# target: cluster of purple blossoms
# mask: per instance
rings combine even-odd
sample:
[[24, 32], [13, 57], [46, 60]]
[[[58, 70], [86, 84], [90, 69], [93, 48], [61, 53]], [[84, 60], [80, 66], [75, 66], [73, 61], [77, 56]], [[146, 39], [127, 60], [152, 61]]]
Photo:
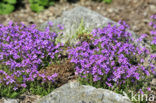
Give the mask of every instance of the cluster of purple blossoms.
[[127, 24], [124, 22], [120, 21], [119, 24], [121, 25], [115, 25], [109, 24], [103, 28], [94, 29], [91, 34], [94, 36], [92, 37], [90, 42], [86, 41], [79, 42], [76, 46], [76, 47], [71, 48], [68, 50], [69, 54], [69, 58], [71, 58], [71, 62], [76, 64], [76, 71], [75, 73], [83, 78], [88, 80], [87, 76], [91, 76], [93, 82], [102, 81], [109, 87], [113, 87], [113, 85], [115, 85], [119, 86], [128, 82], [129, 81], [132, 83], [137, 83], [137, 81], [145, 79], [146, 76], [150, 76], [151, 72], [155, 73], [154, 65], [153, 67], [146, 67], [143, 65], [145, 61], [144, 60], [145, 57], [149, 54], [149, 50], [144, 47], [134, 44], [134, 39], [132, 39], [132, 34], [125, 29], [129, 28]]
[[150, 43], [156, 45], [156, 15], [152, 15], [154, 16], [150, 16], [152, 17], [150, 18], [154, 20], [148, 24], [153, 27], [154, 30], [153, 30], [150, 32], [153, 37], [153, 41]]
[[[156, 49], [156, 15], [152, 15], [151, 18], [152, 19], [154, 20], [148, 24], [153, 27], [153, 30], [149, 33], [152, 35], [153, 39], [151, 43], [152, 44], [154, 49]], [[151, 53], [151, 59], [155, 65], [152, 65], [156, 67], [156, 53], [155, 51], [152, 55]]]
[[[21, 23], [22, 24], [18, 24], [11, 22], [10, 21], [8, 26], [0, 25], [0, 65], [8, 68], [7, 70], [2, 67], [0, 71], [0, 82], [5, 84], [7, 85], [11, 84], [15, 86], [14, 88], [15, 90], [19, 87], [25, 87], [27, 86], [26, 82], [34, 81], [38, 78], [40, 78], [43, 82], [50, 81], [54, 81], [54, 78], [58, 75], [56, 74], [55, 74], [48, 76], [44, 74], [39, 73], [39, 67], [43, 67], [47, 65], [46, 63], [48, 62], [52, 62], [56, 57], [58, 57], [61, 50], [60, 48], [63, 44], [56, 44], [55, 41], [57, 35], [55, 32], [51, 32], [49, 28], [51, 27], [52, 23], [49, 23], [49, 27], [46, 28], [45, 31], [39, 31], [36, 27], [35, 25], [27, 26]], [[22, 82], [21, 80], [19, 84], [18, 78], [22, 78]]]

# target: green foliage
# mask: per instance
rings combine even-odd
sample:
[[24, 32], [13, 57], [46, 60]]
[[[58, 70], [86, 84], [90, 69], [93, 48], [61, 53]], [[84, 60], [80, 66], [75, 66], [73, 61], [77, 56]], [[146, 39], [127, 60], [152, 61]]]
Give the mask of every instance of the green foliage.
[[38, 81], [37, 81], [33, 83], [30, 83], [29, 88], [30, 93], [37, 95], [44, 96], [48, 94], [53, 90], [55, 89], [53, 88], [57, 88], [51, 83], [41, 83]]
[[90, 35], [91, 30], [86, 30], [83, 19], [81, 19], [81, 21], [76, 33], [76, 34], [73, 38], [75, 37], [76, 38], [83, 40], [84, 38], [87, 39], [91, 36]]
[[56, 89], [56, 84], [54, 87], [54, 84], [50, 83], [40, 83], [39, 80], [37, 80], [34, 82], [28, 83], [28, 86], [25, 88], [21, 88], [16, 90], [12, 89], [14, 88], [14, 85], [5, 86], [5, 84], [0, 84], [0, 92], [1, 90], [0, 94], [0, 98], [1, 97], [16, 98], [22, 94], [26, 92], [30, 92], [32, 94], [37, 95], [44, 96], [48, 94], [53, 90], [54, 90], [55, 87]]
[[[29, 74], [25, 73], [22, 73], [24, 74], [16, 78], [18, 84], [14, 83], [8, 85], [4, 83], [0, 82], [0, 97], [15, 98], [19, 97], [22, 94], [26, 92], [28, 92], [35, 95], [40, 95], [41, 97], [46, 95], [53, 91], [57, 86], [57, 84], [53, 82], [41, 82], [41, 78], [39, 78], [35, 79], [33, 82], [28, 81], [30, 82], [26, 82], [26, 86], [27, 84], [26, 88], [22, 88], [22, 87], [16, 90], [14, 90], [15, 87], [23, 82], [23, 77], [21, 76], [26, 75], [24, 76], [29, 77]], [[0, 69], [4, 70], [4, 71], [10, 75], [11, 73], [11, 71], [10, 71], [8, 66], [4, 65], [1, 64], [0, 67]], [[57, 62], [55, 63], [59, 63], [60, 62], [57, 57], [56, 60]], [[0, 81], [1, 79], [3, 76], [4, 75], [0, 75]], [[50, 66], [49, 64], [46, 65]]]
[[18, 2], [15, 0], [3, 0], [1, 1], [0, 2], [0, 14], [8, 14], [12, 12], [15, 8], [15, 4]]
[[18, 96], [23, 92], [21, 91], [15, 91], [13, 90], [13, 86], [11, 86], [11, 85], [6, 88], [6, 86], [1, 84], [0, 85], [0, 89], [1, 93], [0, 91], [0, 96], [12, 98], [16, 98]]
[[[90, 38], [90, 33], [92, 28], [88, 29], [88, 27], [86, 30], [83, 19], [81, 19], [80, 23], [77, 29], [76, 28], [76, 33], [71, 36], [70, 33], [65, 37], [69, 39], [65, 42], [65, 44], [63, 45], [67, 46], [71, 46], [71, 44], [70, 39], [77, 40], [83, 40], [89, 38]], [[57, 42], [60, 42], [61, 40], [61, 38], [57, 38]]]
[[42, 11], [47, 7], [52, 6], [50, 5], [54, 5], [54, 0], [29, 0], [30, 5], [30, 9], [31, 7], [32, 11], [37, 12], [37, 13]]
[[151, 47], [154, 53], [155, 51], [156, 53], [156, 45], [151, 45]]
[[113, 1], [111, 0], [95, 0], [93, 1], [98, 1], [103, 2], [107, 4], [109, 4]]
[[[52, 82], [41, 82], [40, 78], [37, 79], [33, 82], [27, 82], [27, 86], [26, 88], [22, 88], [22, 87], [16, 90], [13, 89], [19, 84], [17, 84], [13, 83], [6, 86], [6, 84], [2, 83], [0, 83], [0, 97], [16, 98], [22, 94], [26, 92], [28, 92], [32, 94], [37, 95], [44, 96], [48, 94], [57, 87], [57, 84]], [[6, 71], [4, 72], [11, 73], [8, 68], [7, 66], [1, 65], [0, 64], [0, 68], [4, 70]], [[18, 83], [22, 83], [23, 79], [21, 75], [20, 77], [17, 78]], [[24, 74], [28, 77], [30, 76], [28, 74]], [[1, 80], [1, 75], [0, 78]]]
[[[43, 11], [44, 9], [52, 5], [54, 5], [54, 0], [29, 0], [30, 5], [30, 9], [31, 7], [32, 11], [37, 12]], [[0, 2], [0, 15], [3, 14], [8, 14], [14, 11], [15, 9], [15, 5], [20, 2], [16, 0], [3, 0], [1, 1]]]
[[[29, 0], [31, 10], [38, 13], [39, 12], [43, 11], [44, 9], [52, 5], [54, 5], [54, 1], [59, 1], [57, 0]], [[17, 0], [1, 0], [0, 3], [0, 15], [7, 14], [11, 13], [12, 12], [16, 9], [15, 6], [18, 2], [19, 4], [19, 1]], [[99, 0], [109, 4], [110, 2], [111, 4], [112, 0]]]
[[31, 4], [30, 9], [31, 7], [32, 11], [39, 12], [44, 10], [44, 7], [39, 5], [40, 4]]
[[3, 1], [8, 3], [11, 4], [16, 4], [17, 1], [15, 0], [3, 0]]
[[108, 3], [108, 4], [112, 2], [112, 0], [103, 0], [103, 2]]
[[82, 35], [82, 34], [87, 32], [87, 30], [85, 28], [84, 22], [82, 18], [80, 24], [76, 33], [78, 35]]

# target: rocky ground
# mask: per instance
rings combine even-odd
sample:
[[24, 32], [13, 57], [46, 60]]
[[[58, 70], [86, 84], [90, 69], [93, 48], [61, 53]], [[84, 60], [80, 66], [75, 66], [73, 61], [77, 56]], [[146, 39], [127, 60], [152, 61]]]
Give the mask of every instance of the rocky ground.
[[[107, 17], [117, 22], [119, 20], [123, 20], [127, 22], [130, 26], [131, 28], [129, 29], [135, 32], [135, 33], [139, 35], [140, 34], [145, 33], [149, 34], [149, 32], [151, 29], [148, 25], [148, 24], [150, 21], [150, 16], [154, 14], [156, 14], [156, 0], [111, 0], [114, 1], [110, 4], [105, 4], [100, 2], [96, 2], [91, 0], [82, 0], [79, 2], [75, 3], [71, 3], [65, 2], [66, 1], [56, 3], [55, 5], [50, 7], [42, 12], [38, 13], [38, 14], [31, 11], [29, 7], [28, 0], [25, 0], [26, 4], [25, 7], [22, 8], [8, 15], [0, 15], [0, 24], [5, 24], [5, 25], [11, 20], [15, 22], [22, 22], [26, 24], [27, 25], [32, 24], [36, 24], [39, 26], [43, 23], [48, 20], [53, 20], [61, 16], [61, 14], [65, 11], [73, 8], [79, 5], [86, 7], [99, 13], [106, 17]], [[67, 63], [60, 65], [59, 67], [55, 65], [52, 66], [52, 68], [57, 68], [52, 70], [54, 70], [55, 71], [51, 71], [51, 68], [46, 69], [52, 72], [57, 72], [61, 74], [62, 75], [58, 78], [59, 82], [63, 83], [68, 81], [69, 79], [73, 79], [73, 72], [70, 67], [70, 66], [66, 68], [66, 66], [64, 65], [69, 65], [68, 61]], [[39, 96], [35, 96], [28, 93], [21, 96], [20, 103], [31, 103], [35, 100], [39, 98]], [[65, 67], [60, 73], [59, 68], [63, 68], [62, 67]], [[0, 103], [2, 102], [3, 103], [4, 99], [2, 99], [1, 98]], [[156, 84], [156, 82], [153, 80], [152, 82]]]
[[101, 2], [96, 2], [92, 0], [80, 0], [80, 1], [75, 3], [71, 3], [65, 2], [67, 0], [61, 0], [64, 2], [59, 2], [55, 3], [55, 5], [50, 7], [42, 12], [38, 13], [35, 13], [31, 11], [29, 7], [28, 0], [25, 0], [26, 4], [24, 7], [8, 15], [0, 15], [0, 23], [2, 24], [6, 24], [11, 20], [17, 22], [23, 22], [28, 25], [29, 24], [34, 24], [32, 23], [39, 25], [48, 20], [53, 20], [58, 17], [61, 16], [62, 12], [70, 9], [73, 8], [78, 5], [84, 6], [90, 9], [98, 12], [104, 16], [109, 18], [115, 21], [121, 20], [125, 20], [130, 26], [132, 31], [133, 31], [140, 34], [141, 33], [149, 33], [150, 29], [151, 28], [147, 25], [150, 21], [150, 16], [154, 14], [156, 14], [156, 0], [139, 0], [139, 3], [138, 0], [111, 0], [114, 1], [110, 4], [106, 4]]

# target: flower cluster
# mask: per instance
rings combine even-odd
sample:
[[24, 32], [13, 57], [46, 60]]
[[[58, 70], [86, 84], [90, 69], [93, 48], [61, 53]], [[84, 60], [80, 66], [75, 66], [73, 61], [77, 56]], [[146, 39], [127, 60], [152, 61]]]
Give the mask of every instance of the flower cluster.
[[36, 27], [35, 25], [27, 26], [21, 23], [22, 24], [18, 24], [11, 22], [10, 21], [8, 26], [0, 25], [0, 64], [1, 68], [0, 73], [0, 82], [6, 85], [14, 85], [14, 90], [18, 89], [20, 87], [27, 87], [27, 82], [31, 82], [37, 80], [35, 79], [39, 79], [43, 81], [42, 82], [50, 81], [54, 81], [54, 79], [57, 75], [58, 74], [54, 74], [50, 76], [46, 76], [45, 74], [41, 74], [39, 73], [39, 69], [48, 65], [48, 63], [52, 62], [59, 56], [61, 49], [59, 48], [63, 45], [61, 44], [56, 44], [55, 41], [57, 34], [54, 32], [50, 32], [50, 28], [52, 25], [52, 23], [49, 23], [49, 26], [44, 30], [46, 31], [39, 31]]
[[150, 43], [156, 45], [156, 15], [152, 15], [154, 16], [150, 16], [152, 17], [150, 18], [154, 20], [148, 24], [153, 27], [153, 28], [155, 30], [151, 31], [151, 35], [153, 36], [153, 41]]
[[[149, 54], [149, 50], [144, 47], [137, 45], [134, 43], [135, 39], [132, 39], [132, 34], [125, 29], [129, 28], [127, 24], [121, 21], [120, 20], [119, 25], [109, 24], [105, 27], [101, 29], [102, 28], [94, 29], [92, 32], [93, 37], [90, 42], [84, 41], [78, 43], [76, 47], [71, 48], [68, 50], [69, 54], [69, 58], [71, 58], [71, 62], [72, 62], [76, 64], [76, 74], [89, 81], [90, 81], [88, 77], [92, 76], [91, 77], [92, 79], [91, 81], [96, 82], [101, 81], [99, 82], [107, 85], [107, 87], [112, 87], [115, 85], [122, 88], [121, 86], [122, 84], [133, 83], [131, 84], [136, 83], [137, 85], [137, 81], [141, 80], [145, 80], [145, 76], [149, 77], [151, 72], [155, 72], [153, 66], [151, 69], [152, 63], [150, 67], [146, 67], [143, 65], [145, 61], [144, 60], [145, 57]], [[140, 37], [137, 41], [141, 40]]]
[[156, 67], [156, 22], [156, 15], [152, 15], [151, 18], [152, 19], [154, 20], [148, 24], [153, 27], [153, 30], [149, 33], [152, 35], [153, 39], [151, 43], [151, 47], [153, 50], [153, 54], [151, 54], [151, 60], [153, 63], [154, 65], [155, 63], [155, 65], [152, 66], [155, 67]]

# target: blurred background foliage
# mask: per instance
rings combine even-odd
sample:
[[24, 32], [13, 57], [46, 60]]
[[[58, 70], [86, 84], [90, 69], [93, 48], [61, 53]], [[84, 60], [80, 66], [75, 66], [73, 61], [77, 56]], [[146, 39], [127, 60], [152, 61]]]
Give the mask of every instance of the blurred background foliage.
[[[7, 14], [9, 14], [14, 11], [20, 8], [20, 7], [24, 7], [24, 5], [25, 5], [23, 1], [25, 0], [0, 0], [0, 15]], [[62, 0], [29, 0], [29, 4], [31, 9], [33, 12], [38, 12], [36, 13], [43, 11], [43, 10], [48, 8], [48, 7], [53, 5], [58, 2]], [[108, 3], [108, 4], [112, 2], [112, 0], [92, 0], [94, 1]], [[73, 3], [76, 2], [81, 1], [79, 0], [63, 0], [65, 1]]]

